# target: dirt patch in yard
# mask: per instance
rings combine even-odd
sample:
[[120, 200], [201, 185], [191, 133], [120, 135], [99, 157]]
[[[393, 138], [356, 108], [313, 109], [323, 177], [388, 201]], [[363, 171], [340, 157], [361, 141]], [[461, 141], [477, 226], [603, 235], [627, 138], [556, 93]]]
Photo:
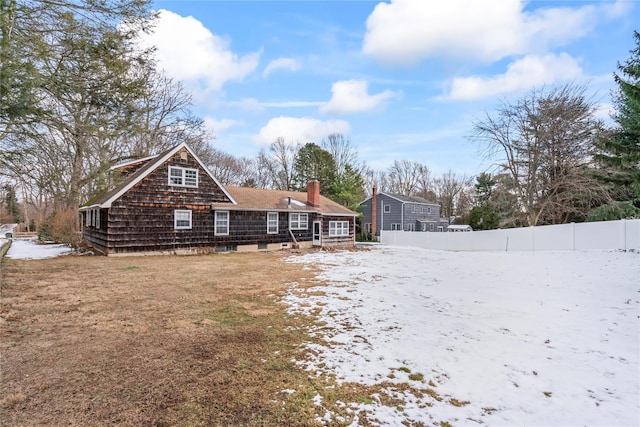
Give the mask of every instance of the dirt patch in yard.
[[[278, 300], [289, 283], [311, 280], [314, 272], [297, 264], [281, 262], [285, 252], [197, 256], [103, 257], [66, 257], [29, 261], [5, 259], [0, 268], [0, 419], [3, 425], [71, 425], [86, 426], [109, 425], [133, 426], [150, 425], [310, 425], [316, 416], [312, 398], [314, 386], [306, 374], [290, 360], [300, 357], [306, 340], [304, 319], [288, 317]], [[290, 390], [296, 389], [299, 398], [290, 398]]]

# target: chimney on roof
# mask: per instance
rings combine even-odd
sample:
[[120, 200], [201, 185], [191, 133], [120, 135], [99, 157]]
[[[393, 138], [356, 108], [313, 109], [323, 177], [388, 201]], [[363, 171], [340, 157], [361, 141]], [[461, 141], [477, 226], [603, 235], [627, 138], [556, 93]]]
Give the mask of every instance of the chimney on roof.
[[377, 188], [374, 186], [372, 190], [371, 208], [372, 216], [372, 225], [371, 223], [372, 236], [376, 236], [377, 234]]
[[317, 180], [312, 180], [308, 182], [307, 189], [307, 205], [317, 208], [320, 206], [320, 182]]

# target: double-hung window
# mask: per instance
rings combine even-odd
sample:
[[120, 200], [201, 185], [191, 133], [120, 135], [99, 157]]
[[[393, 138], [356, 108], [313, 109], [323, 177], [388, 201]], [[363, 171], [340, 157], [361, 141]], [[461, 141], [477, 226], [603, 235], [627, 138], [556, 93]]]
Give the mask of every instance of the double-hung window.
[[289, 213], [289, 228], [292, 230], [306, 230], [308, 227], [308, 214], [304, 213]]
[[215, 211], [215, 216], [214, 235], [229, 235], [229, 211]]
[[180, 230], [181, 229], [192, 229], [192, 210], [174, 210], [174, 229]]
[[349, 221], [329, 221], [329, 237], [344, 236], [349, 236]]
[[195, 188], [198, 187], [198, 170], [196, 169], [183, 168], [181, 167], [169, 166], [169, 179], [168, 184], [171, 186], [176, 186], [191, 187]]
[[278, 232], [278, 213], [276, 212], [270, 212], [268, 213], [267, 214], [267, 234], [277, 234]]

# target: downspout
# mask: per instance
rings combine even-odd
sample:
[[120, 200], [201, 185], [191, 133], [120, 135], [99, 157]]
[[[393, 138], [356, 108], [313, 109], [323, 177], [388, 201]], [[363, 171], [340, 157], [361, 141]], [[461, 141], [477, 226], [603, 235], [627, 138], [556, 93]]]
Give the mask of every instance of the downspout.
[[292, 238], [295, 245], [299, 244], [298, 243], [291, 229], [288, 230]]
[[381, 200], [381, 211], [380, 216], [381, 214], [380, 234], [379, 234], [381, 237], [381, 233], [384, 229], [384, 202], [385, 201]]
[[405, 203], [403, 202], [401, 206], [401, 230], [404, 231], [404, 209]]

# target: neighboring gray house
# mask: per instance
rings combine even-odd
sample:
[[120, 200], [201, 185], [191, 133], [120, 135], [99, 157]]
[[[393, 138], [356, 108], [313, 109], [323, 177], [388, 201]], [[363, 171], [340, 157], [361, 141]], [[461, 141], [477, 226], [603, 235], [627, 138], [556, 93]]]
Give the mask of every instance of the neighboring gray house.
[[396, 230], [430, 232], [446, 231], [448, 226], [448, 219], [440, 217], [440, 205], [420, 197], [407, 196], [382, 192], [378, 193], [374, 187], [372, 196], [360, 203], [362, 215], [360, 219], [362, 231], [376, 236], [380, 236], [380, 230]]

